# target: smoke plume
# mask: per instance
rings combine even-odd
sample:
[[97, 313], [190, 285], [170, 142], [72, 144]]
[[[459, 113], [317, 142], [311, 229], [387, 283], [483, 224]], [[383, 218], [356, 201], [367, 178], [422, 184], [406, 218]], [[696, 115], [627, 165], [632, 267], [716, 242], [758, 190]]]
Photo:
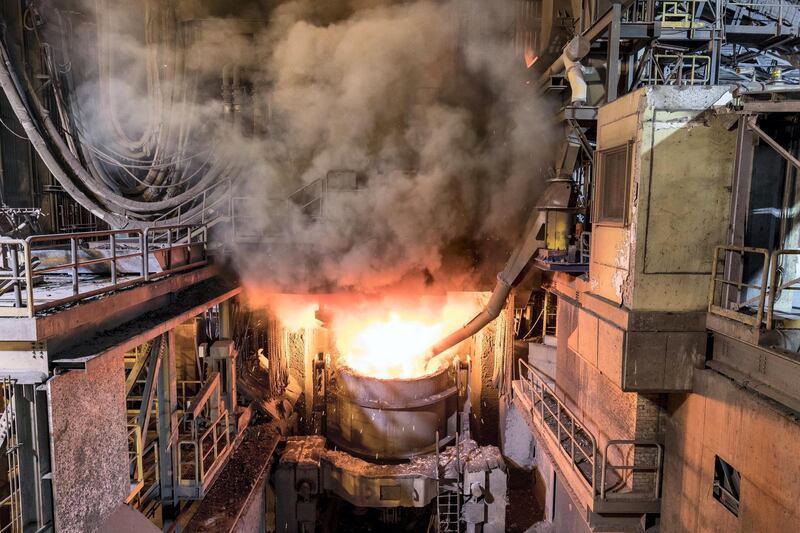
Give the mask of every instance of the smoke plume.
[[[486, 242], [505, 248], [515, 239], [540, 188], [547, 155], [547, 116], [526, 78], [525, 70], [512, 48], [508, 28], [513, 25], [505, 9], [483, 2], [458, 1], [439, 3], [421, 1], [397, 4], [374, 2], [365, 7], [321, 12], [310, 2], [292, 2], [279, 7], [261, 41], [265, 55], [264, 84], [271, 87], [270, 105], [273, 118], [266, 139], [268, 156], [249, 183], [253, 195], [274, 190], [277, 175], [293, 177], [293, 185], [314, 183], [333, 170], [350, 169], [365, 179], [356, 192], [334, 191], [330, 183], [319, 219], [295, 213], [287, 219], [296, 247], [272, 247], [271, 253], [260, 254], [248, 247], [235, 260], [245, 278], [260, 281], [268, 271], [279, 284], [302, 290], [316, 284], [374, 290], [405, 281], [426, 282], [454, 275], [445, 269], [448, 253], [463, 254], [465, 248], [486, 248]], [[252, 211], [266, 233], [275, 222], [268, 214], [269, 206], [256, 204]]]
[[[350, 289], [373, 292], [399, 285], [423, 286], [478, 276], [491, 256], [506, 256], [517, 237], [542, 186], [550, 155], [548, 112], [535, 91], [521, 54], [512, 49], [513, 2], [480, 2], [472, 0], [390, 2], [377, 0], [328, 1], [297, 0], [266, 9], [257, 2], [242, 3], [240, 16], [180, 7], [177, 14], [204, 20], [190, 39], [168, 44], [167, 50], [183, 48], [193, 79], [177, 67], [162, 91], [195, 90], [191, 99], [174, 104], [159, 125], [146, 120], [156, 103], [141, 94], [148, 82], [133, 75], [114, 77], [112, 92], [88, 81], [78, 88], [85, 108], [113, 93], [118, 120], [131, 130], [165, 136], [164, 129], [174, 122], [170, 151], [181, 157], [214, 149], [215, 159], [204, 168], [196, 160], [182, 172], [218, 170], [219, 179], [236, 178], [236, 235], [230, 239], [232, 264], [246, 283], [291, 291]], [[223, 107], [218, 89], [221, 73], [240, 76], [246, 96], [239, 111], [221, 121]], [[152, 48], [141, 46], [142, 37], [118, 30], [114, 53], [132, 63], [145, 62]], [[174, 66], [159, 55], [160, 68], [170, 71]], [[92, 134], [96, 138], [109, 134], [103, 129]], [[104, 9], [117, 9], [108, 1]]]

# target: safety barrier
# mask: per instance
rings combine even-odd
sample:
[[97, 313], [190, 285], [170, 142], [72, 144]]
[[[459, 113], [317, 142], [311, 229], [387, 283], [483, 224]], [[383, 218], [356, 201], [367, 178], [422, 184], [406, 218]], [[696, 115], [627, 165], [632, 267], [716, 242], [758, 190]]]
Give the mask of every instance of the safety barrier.
[[[783, 280], [787, 266], [787, 258], [800, 255], [800, 249], [780, 249], [770, 253], [768, 249], [737, 246], [717, 246], [714, 252], [709, 293], [708, 312], [755, 327], [771, 330], [778, 328], [780, 324], [776, 317], [776, 306], [779, 306], [785, 293], [800, 290], [800, 276], [793, 277], [787, 281]], [[747, 259], [760, 261], [756, 266], [756, 280], [746, 281], [742, 279], [742, 269]], [[795, 266], [800, 266], [800, 262], [795, 261]], [[720, 276], [720, 265], [724, 267]]]
[[[33, 317], [38, 312], [104, 294], [206, 264], [207, 235], [206, 226], [184, 225], [170, 225], [127, 230], [114, 230], [32, 236], [25, 239], [0, 238], [0, 297], [10, 292], [11, 299], [0, 299], [0, 317], [19, 316]], [[58, 283], [50, 286], [47, 291], [37, 291], [34, 285], [44, 279], [55, 282], [68, 277], [72, 285]], [[151, 265], [151, 259], [159, 266]]]
[[[531, 421], [542, 432], [550, 435], [561, 452], [591, 492], [593, 499], [605, 502], [624, 500], [632, 504], [653, 502], [659, 500], [661, 495], [661, 478], [663, 470], [663, 445], [654, 441], [635, 439], [622, 439], [610, 440], [605, 443], [602, 454], [598, 452], [597, 439], [579, 420], [531, 365], [520, 358], [518, 362], [518, 378], [522, 387], [514, 390], [524, 395]], [[629, 447], [630, 454], [618, 453], [614, 455], [630, 458], [618, 464], [611, 462], [611, 449]]]

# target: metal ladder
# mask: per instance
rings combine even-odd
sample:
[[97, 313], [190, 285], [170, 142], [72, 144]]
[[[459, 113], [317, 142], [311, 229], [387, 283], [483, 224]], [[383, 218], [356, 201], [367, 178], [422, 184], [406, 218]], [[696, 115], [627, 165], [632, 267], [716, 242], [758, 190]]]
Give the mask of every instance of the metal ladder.
[[454, 487], [445, 488], [448, 487], [440, 482], [437, 498], [438, 530], [439, 533], [459, 533], [460, 529], [460, 517], [461, 513], [460, 504], [460, 495], [458, 491], [450, 490]]
[[455, 445], [456, 453], [456, 478], [445, 478], [440, 475], [439, 431], [436, 431], [436, 472], [437, 476], [436, 523], [438, 533], [460, 533], [463, 475], [459, 451], [460, 445], [458, 431], [456, 435]]

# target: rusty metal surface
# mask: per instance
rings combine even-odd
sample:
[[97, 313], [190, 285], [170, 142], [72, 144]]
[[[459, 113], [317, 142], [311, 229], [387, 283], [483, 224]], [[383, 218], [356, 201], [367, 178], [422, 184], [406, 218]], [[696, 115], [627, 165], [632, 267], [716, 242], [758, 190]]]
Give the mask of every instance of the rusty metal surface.
[[281, 458], [280, 463], [292, 463], [304, 466], [314, 466], [319, 467], [321, 457], [325, 447], [325, 438], [320, 436], [308, 436], [306, 437], [288, 437], [285, 450]]
[[447, 437], [455, 433], [456, 391], [454, 374], [448, 366], [432, 374], [414, 379], [395, 379], [391, 380], [362, 376], [341, 368], [328, 396], [327, 413], [327, 429], [329, 439], [337, 446], [355, 455], [376, 461], [406, 459], [422, 454], [433, 452], [436, 446], [436, 434], [440, 436], [440, 445], [448, 442]]
[[428, 404], [454, 389], [454, 381], [451, 370], [446, 366], [431, 374], [416, 378], [400, 379], [384, 379], [361, 375], [354, 372], [347, 368], [340, 369], [338, 373], [339, 383], [339, 393], [354, 403], [365, 407], [383, 409], [405, 409]]
[[[288, 438], [279, 465], [279, 471], [285, 473], [295, 472], [294, 476], [290, 475], [285, 478], [292, 481], [288, 485], [277, 483], [278, 493], [278, 505], [290, 505], [293, 500], [291, 493], [300, 480], [320, 480], [321, 486], [313, 482], [311, 492], [315, 496], [325, 493], [332, 493], [356, 506], [375, 508], [398, 507], [424, 507], [434, 499], [437, 493], [437, 479], [457, 477], [456, 469], [459, 464], [467, 478], [482, 482], [486, 475], [499, 475], [504, 479], [506, 467], [499, 449], [493, 446], [479, 447], [476, 442], [468, 439], [461, 442], [458, 455], [453, 447], [448, 447], [440, 455], [430, 454], [415, 456], [405, 463], [385, 464], [361, 459], [343, 451], [332, 449], [324, 437], [314, 436]], [[505, 493], [505, 481], [501, 485], [492, 483], [492, 489], [499, 495]]]

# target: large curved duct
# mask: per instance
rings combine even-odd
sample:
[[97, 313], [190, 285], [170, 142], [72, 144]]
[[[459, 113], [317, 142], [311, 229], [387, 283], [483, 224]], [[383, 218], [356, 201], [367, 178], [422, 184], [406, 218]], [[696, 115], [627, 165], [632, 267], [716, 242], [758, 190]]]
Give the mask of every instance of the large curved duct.
[[519, 3], [517, 14], [517, 41], [523, 49], [528, 67], [546, 67], [559, 57], [565, 44], [573, 34], [567, 22], [577, 20], [581, 15], [581, 0], [524, 0]]
[[433, 346], [429, 355], [433, 357], [447, 350], [477, 333], [498, 316], [504, 307], [512, 288], [521, 282], [528, 270], [529, 263], [543, 243], [537, 238], [541, 226], [540, 213], [535, 211], [529, 222], [523, 239], [515, 249], [505, 265], [504, 270], [497, 275], [497, 282], [485, 308], [469, 322]]

